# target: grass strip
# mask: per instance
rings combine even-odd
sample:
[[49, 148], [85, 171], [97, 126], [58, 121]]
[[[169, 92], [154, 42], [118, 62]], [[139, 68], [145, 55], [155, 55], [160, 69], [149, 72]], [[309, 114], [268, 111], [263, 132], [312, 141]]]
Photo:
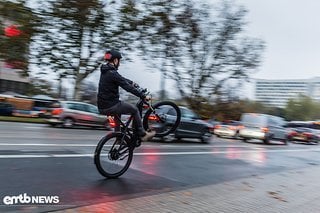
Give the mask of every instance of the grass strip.
[[20, 117], [8, 116], [0, 116], [0, 121], [17, 122], [34, 123], [47, 123], [45, 119], [41, 118]]

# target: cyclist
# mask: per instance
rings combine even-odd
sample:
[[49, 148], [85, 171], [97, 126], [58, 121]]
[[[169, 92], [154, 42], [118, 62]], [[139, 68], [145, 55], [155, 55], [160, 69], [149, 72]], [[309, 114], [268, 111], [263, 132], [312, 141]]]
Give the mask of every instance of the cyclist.
[[155, 135], [155, 131], [146, 132], [142, 125], [141, 117], [139, 111], [136, 106], [124, 102], [119, 99], [119, 86], [128, 92], [129, 92], [142, 99], [148, 100], [144, 93], [140, 92], [137, 88], [137, 86], [134, 82], [130, 80], [125, 78], [118, 73], [118, 69], [120, 64], [120, 60], [122, 57], [120, 52], [113, 49], [106, 52], [104, 56], [105, 63], [102, 64], [101, 68], [101, 73], [99, 82], [99, 86], [97, 98], [97, 102], [98, 108], [100, 113], [106, 115], [111, 115], [132, 114], [134, 119], [134, 126], [138, 134], [142, 141], [146, 141], [151, 139]]

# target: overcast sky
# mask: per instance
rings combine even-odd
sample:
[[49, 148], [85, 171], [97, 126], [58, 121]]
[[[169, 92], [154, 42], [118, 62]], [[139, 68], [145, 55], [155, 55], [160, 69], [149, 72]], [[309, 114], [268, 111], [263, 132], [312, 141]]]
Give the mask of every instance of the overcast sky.
[[290, 78], [294, 79], [305, 78], [311, 78], [316, 76], [320, 76], [320, 30], [319, 26], [320, 18], [320, 0], [265, 0], [261, 1], [253, 0], [238, 0], [236, 1], [245, 6], [249, 11], [247, 18], [249, 24], [247, 28], [250, 35], [263, 39], [266, 43], [266, 49], [264, 55], [264, 59], [259, 71], [253, 76], [257, 78], [276, 79], [285, 79]]
[[[246, 19], [248, 22], [246, 35], [259, 38], [265, 41], [266, 47], [263, 57], [263, 61], [258, 71], [250, 77], [252, 78], [267, 79], [299, 79], [312, 78], [320, 75], [320, 25], [318, 24], [320, 21], [320, 0], [235, 0], [236, 3], [244, 6], [248, 11]], [[126, 64], [120, 68], [120, 73], [129, 78], [154, 91], [159, 90], [159, 85], [160, 75], [157, 73], [146, 72], [144, 66], [139, 61], [134, 63]], [[247, 97], [253, 98], [253, 87], [249, 85], [245, 88]], [[207, 0], [213, 3], [218, 0]]]

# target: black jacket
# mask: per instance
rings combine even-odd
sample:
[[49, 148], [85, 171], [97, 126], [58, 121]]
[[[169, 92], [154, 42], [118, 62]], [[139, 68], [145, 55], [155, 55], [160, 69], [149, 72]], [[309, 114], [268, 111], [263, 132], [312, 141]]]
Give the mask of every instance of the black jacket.
[[121, 87], [125, 90], [137, 96], [138, 97], [144, 98], [144, 94], [138, 91], [132, 84], [133, 82], [130, 80], [125, 78], [118, 73], [116, 68], [109, 64], [103, 64], [101, 67], [101, 73], [100, 77], [98, 93], [97, 98], [97, 104], [99, 109], [105, 109], [109, 108], [113, 106], [119, 102], [119, 86]]

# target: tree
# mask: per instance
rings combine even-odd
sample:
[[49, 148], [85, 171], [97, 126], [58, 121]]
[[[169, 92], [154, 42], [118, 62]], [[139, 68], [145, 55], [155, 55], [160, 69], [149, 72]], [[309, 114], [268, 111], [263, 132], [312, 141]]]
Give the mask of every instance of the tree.
[[112, 27], [113, 19], [111, 13], [104, 9], [114, 3], [105, 3], [99, 0], [94, 0], [90, 1], [84, 0], [51, 0], [42, 3], [43, 5], [37, 11], [42, 20], [41, 26], [38, 31], [42, 32], [36, 36], [37, 44], [34, 45], [34, 51], [33, 62], [44, 69], [46, 69], [43, 74], [47, 74], [48, 70], [53, 70], [56, 74], [58, 79], [63, 78], [74, 80], [74, 92], [73, 99], [80, 100], [80, 85], [84, 80], [100, 66], [98, 59], [102, 57], [104, 50], [116, 46], [113, 38], [115, 33], [118, 29]]
[[28, 91], [28, 95], [32, 96], [35, 95], [41, 94], [48, 95], [54, 95], [53, 91], [53, 87], [52, 83], [44, 79], [36, 78], [31, 78], [30, 81], [30, 83]]
[[[137, 32], [139, 32], [138, 49], [141, 55], [147, 62], [150, 67], [158, 69], [161, 73], [160, 88], [160, 99], [163, 100], [166, 96], [165, 92], [166, 90], [165, 82], [167, 78], [171, 78], [172, 66], [174, 66], [174, 59], [180, 59], [184, 55], [180, 53], [180, 49], [186, 44], [182, 42], [185, 36], [197, 34], [197, 25], [193, 19], [193, 17], [188, 8], [193, 7], [191, 1], [185, 0], [180, 1], [164, 0], [151, 0], [147, 1], [142, 1], [140, 6], [136, 5], [133, 13], [126, 14], [127, 22], [129, 17], [129, 22], [138, 23], [134, 25]], [[147, 8], [137, 12], [137, 8]], [[135, 18], [136, 14], [140, 14], [139, 19]], [[187, 17], [187, 21], [183, 19]], [[191, 32], [185, 33], [190, 30]], [[206, 15], [205, 13], [201, 15]]]
[[33, 13], [30, 8], [25, 6], [25, 1], [19, 0], [14, 2], [10, 1], [0, 1], [0, 27], [1, 31], [0, 36], [0, 58], [5, 60], [6, 63], [13, 68], [19, 69], [23, 71], [21, 74], [28, 75], [29, 57], [29, 46], [32, 40], [32, 36], [34, 35], [35, 31], [35, 27], [38, 21], [37, 17]]
[[243, 30], [246, 24], [244, 20], [247, 11], [242, 7], [235, 6], [229, 2], [223, 2], [216, 9], [216, 14], [211, 14], [209, 5], [195, 4], [192, 0], [178, 1], [164, 1], [154, 0], [145, 3], [147, 9], [140, 28], [145, 29], [140, 32], [142, 42], [139, 47], [142, 49], [142, 54], [151, 66], [160, 70], [164, 76], [175, 80], [177, 88], [181, 96], [185, 98], [193, 109], [199, 109], [199, 105], [203, 100], [210, 101], [220, 93], [226, 82], [228, 82], [232, 79], [243, 81], [249, 79], [249, 75], [259, 66], [264, 45], [261, 40], [253, 38], [243, 35]]
[[96, 104], [97, 100], [97, 84], [91, 81], [86, 81], [81, 84], [81, 90], [83, 94], [82, 95], [82, 100], [86, 101], [93, 104]]
[[290, 99], [287, 104], [285, 110], [285, 117], [289, 120], [301, 120], [303, 121], [320, 119], [320, 103], [318, 102], [313, 101], [310, 97], [302, 95], [301, 94], [298, 98], [294, 99]]

